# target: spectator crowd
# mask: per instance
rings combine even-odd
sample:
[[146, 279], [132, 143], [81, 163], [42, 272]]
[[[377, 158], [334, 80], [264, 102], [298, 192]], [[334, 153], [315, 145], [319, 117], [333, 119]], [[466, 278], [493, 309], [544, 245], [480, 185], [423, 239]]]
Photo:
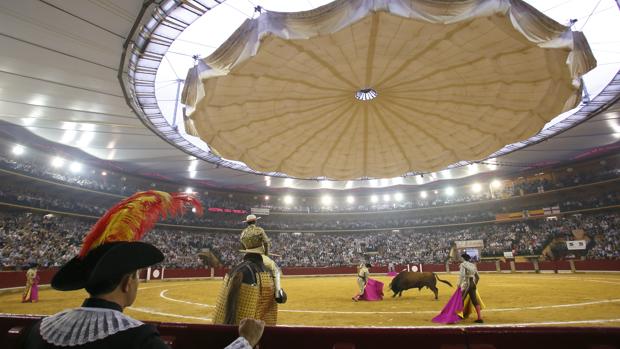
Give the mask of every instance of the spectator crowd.
[[[302, 266], [312, 267], [342, 266], [355, 264], [369, 252], [371, 263], [383, 265], [390, 263], [443, 263], [448, 260], [455, 241], [483, 240], [482, 257], [500, 256], [506, 251], [512, 251], [518, 255], [539, 255], [553, 239], [571, 240], [584, 237], [576, 235], [575, 231], [583, 231], [589, 247], [582, 257], [593, 259], [620, 259], [620, 214], [613, 212], [604, 213], [561, 216], [556, 220], [537, 219], [517, 222], [480, 224], [463, 227], [390, 230], [377, 232], [331, 233], [269, 233], [275, 261], [282, 267]], [[0, 264], [3, 269], [19, 268], [34, 262], [45, 267], [59, 266], [77, 254], [83, 237], [94, 222], [88, 219], [23, 212], [19, 213], [3, 212], [0, 216]], [[161, 249], [166, 257], [163, 265], [169, 268], [199, 268], [205, 266], [199, 254], [209, 250], [225, 266], [236, 265], [241, 259], [239, 237], [240, 229], [232, 228], [224, 232], [163, 229], [156, 228], [145, 239]]]

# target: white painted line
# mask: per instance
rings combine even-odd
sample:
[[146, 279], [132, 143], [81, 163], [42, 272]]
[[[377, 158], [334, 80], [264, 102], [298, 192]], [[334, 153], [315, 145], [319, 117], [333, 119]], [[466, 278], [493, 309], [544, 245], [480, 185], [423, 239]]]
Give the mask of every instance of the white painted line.
[[213, 320], [211, 318], [201, 317], [189, 316], [172, 313], [169, 313], [161, 312], [146, 308], [134, 307], [129, 307], [127, 308], [135, 311], [147, 313], [157, 315], [173, 317], [180, 318], [197, 320], [204, 321], [209, 321]]
[[534, 310], [554, 308], [575, 307], [590, 305], [599, 304], [609, 303], [620, 302], [620, 299], [610, 299], [608, 300], [595, 301], [569, 304], [550, 305], [540, 306], [525, 307], [509, 308], [485, 309], [484, 310], [485, 312], [490, 311], [490, 312], [503, 311], [511, 311], [530, 310]]
[[166, 292], [168, 292], [168, 289], [167, 289], [160, 292], [160, 297], [167, 300], [175, 302], [183, 303], [187, 304], [200, 306], [205, 307], [212, 307], [214, 308], [216, 306], [207, 304], [193, 302], [182, 300], [171, 298], [166, 296]]
[[[408, 326], [358, 326], [360, 325], [352, 326], [353, 325], [345, 326], [318, 326], [322, 328], [366, 328], [389, 329], [425, 329], [448, 328], [460, 328], [483, 327], [529, 327], [534, 326], [557, 325], [582, 324], [609, 323], [620, 322], [620, 318], [614, 319], [602, 319], [588, 320], [566, 321], [535, 322], [529, 323], [511, 323], [489, 324], [480, 324], [472, 323], [466, 324], [462, 322], [457, 324], [441, 325], [442, 324], [434, 325]], [[277, 327], [293, 327], [297, 328], [302, 327], [308, 327], [305, 325], [294, 325], [278, 324]]]
[[[326, 314], [405, 314], [431, 314], [438, 313], [438, 310], [418, 311], [392, 311], [394, 312], [386, 311], [336, 311], [310, 310], [288, 309], [279, 309], [277, 312]], [[520, 311], [521, 310], [537, 310], [555, 308], [559, 308], [576, 307], [599, 304], [612, 303], [620, 302], [620, 299], [610, 299], [604, 300], [578, 303], [568, 304], [549, 305], [525, 307], [505, 308], [486, 308], [484, 312]], [[160, 297], [170, 301], [205, 307], [215, 307], [212, 305], [182, 300], [173, 298], [166, 296], [168, 290], [164, 290], [160, 293]]]

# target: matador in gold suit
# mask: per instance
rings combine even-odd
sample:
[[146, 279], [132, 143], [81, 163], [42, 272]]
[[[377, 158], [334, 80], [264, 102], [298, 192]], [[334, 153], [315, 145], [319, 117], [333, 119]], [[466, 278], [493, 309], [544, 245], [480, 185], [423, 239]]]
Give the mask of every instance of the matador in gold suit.
[[263, 229], [255, 225], [257, 218], [253, 215], [249, 215], [245, 222], [249, 225], [243, 231], [240, 238], [244, 253], [243, 262], [232, 269], [225, 277], [217, 302], [213, 322], [217, 324], [238, 324], [242, 318], [251, 318], [263, 320], [268, 325], [275, 325], [277, 321], [277, 304], [286, 302], [286, 295], [280, 287], [280, 271], [274, 261], [267, 256], [269, 249], [269, 240]]

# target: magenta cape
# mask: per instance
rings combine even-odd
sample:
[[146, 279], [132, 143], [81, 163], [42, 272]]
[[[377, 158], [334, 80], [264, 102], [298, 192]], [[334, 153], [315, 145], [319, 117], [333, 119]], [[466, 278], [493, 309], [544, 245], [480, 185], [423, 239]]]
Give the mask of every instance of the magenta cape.
[[432, 321], [437, 323], [441, 323], [448, 324], [455, 323], [461, 320], [461, 318], [458, 314], [462, 312], [463, 308], [462, 292], [460, 287], [458, 287], [440, 313], [440, 314], [433, 318]]
[[369, 278], [367, 283], [363, 295], [358, 299], [361, 300], [374, 301], [383, 299], [383, 288], [384, 284], [376, 279]]

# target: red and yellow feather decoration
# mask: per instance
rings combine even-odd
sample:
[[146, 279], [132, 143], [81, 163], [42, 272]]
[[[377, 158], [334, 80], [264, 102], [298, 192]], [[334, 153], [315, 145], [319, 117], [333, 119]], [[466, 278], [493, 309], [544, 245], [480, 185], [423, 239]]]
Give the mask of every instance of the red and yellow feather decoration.
[[151, 190], [137, 193], [119, 203], [107, 211], [105, 215], [101, 217], [86, 236], [79, 254], [80, 258], [84, 258], [89, 251], [104, 243], [118, 241], [138, 241], [151, 229], [160, 218], [165, 219], [170, 216], [175, 216], [183, 213], [188, 206], [194, 206], [196, 215], [202, 215], [203, 209], [199, 200], [191, 194], [181, 193], [171, 193]]

